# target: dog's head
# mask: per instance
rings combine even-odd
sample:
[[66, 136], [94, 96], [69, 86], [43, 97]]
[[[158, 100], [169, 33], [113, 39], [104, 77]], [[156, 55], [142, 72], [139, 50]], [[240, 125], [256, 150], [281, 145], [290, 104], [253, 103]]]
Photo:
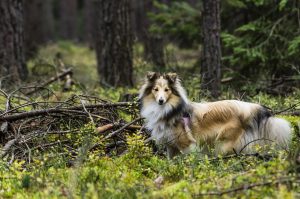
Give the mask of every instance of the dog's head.
[[174, 86], [177, 81], [178, 77], [176, 73], [172, 73], [162, 74], [154, 72], [148, 72], [146, 76], [146, 82], [143, 95], [152, 95], [156, 102], [160, 105], [162, 105], [166, 103], [170, 98], [175, 91]]

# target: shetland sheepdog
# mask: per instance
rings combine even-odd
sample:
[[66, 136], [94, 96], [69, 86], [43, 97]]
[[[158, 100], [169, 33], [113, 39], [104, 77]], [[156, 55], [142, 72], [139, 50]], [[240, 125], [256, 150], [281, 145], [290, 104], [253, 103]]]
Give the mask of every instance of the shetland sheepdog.
[[217, 154], [240, 153], [251, 152], [254, 144], [264, 145], [274, 143], [278, 146], [284, 148], [288, 147], [289, 141], [291, 137], [291, 131], [290, 124], [284, 119], [273, 117], [269, 110], [262, 105], [235, 100], [227, 100], [204, 103], [200, 103], [190, 102], [183, 87], [176, 73], [161, 74], [153, 72], [149, 72], [146, 77], [144, 85], [140, 88], [139, 99], [141, 103], [141, 116], [145, 118], [145, 127], [151, 131], [151, 137], [158, 144], [167, 146], [167, 156], [171, 158], [181, 153], [188, 153], [209, 146], [214, 147]]

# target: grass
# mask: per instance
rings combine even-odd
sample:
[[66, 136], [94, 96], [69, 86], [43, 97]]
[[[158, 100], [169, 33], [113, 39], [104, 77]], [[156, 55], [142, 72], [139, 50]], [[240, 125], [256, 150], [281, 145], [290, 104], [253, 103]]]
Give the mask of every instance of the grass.
[[[267, 150], [258, 147], [257, 151], [266, 158], [251, 156], [240, 156], [228, 158], [203, 155], [199, 154], [182, 155], [171, 161], [160, 155], [153, 154], [151, 145], [145, 145], [143, 137], [138, 134], [134, 135], [128, 135], [126, 140], [128, 147], [127, 152], [120, 156], [114, 155], [107, 157], [101, 149], [91, 152], [79, 154], [79, 158], [72, 158], [67, 152], [58, 154], [56, 147], [45, 153], [36, 151], [32, 156], [32, 163], [26, 163], [20, 159], [10, 164], [0, 160], [0, 198], [196, 198], [254, 198], [296, 198], [300, 197], [299, 176], [299, 164], [298, 159], [299, 151], [299, 134], [300, 117], [292, 116], [281, 116], [290, 121], [293, 126], [294, 136], [290, 151], [277, 151], [271, 147]], [[87, 88], [87, 92], [92, 93], [100, 97], [116, 101], [120, 99], [123, 93], [136, 93], [139, 85], [132, 89], [119, 88], [111, 89], [97, 86], [96, 63], [93, 51], [84, 46], [63, 41], [42, 48], [36, 58], [29, 62], [31, 70], [36, 63], [50, 63], [54, 65], [53, 59], [57, 52], [61, 53], [65, 64], [73, 66], [75, 79], [80, 82]], [[170, 63], [174, 64], [184, 77], [184, 84], [188, 91], [189, 97], [198, 101], [202, 100], [203, 96], [198, 87], [199, 83], [199, 75], [192, 75], [188, 72], [196, 62], [195, 53], [187, 50], [182, 51], [171, 45], [166, 49], [173, 54], [177, 54], [175, 58], [170, 59]], [[300, 101], [300, 93], [296, 92], [289, 96], [281, 97], [274, 97], [263, 93], [250, 97], [243, 94], [242, 99], [264, 104], [275, 110], [282, 110]], [[141, 54], [142, 50], [140, 45], [135, 45], [135, 76], [142, 77], [146, 70], [151, 69], [151, 65], [143, 60]], [[240, 98], [229, 89], [223, 92], [222, 99]], [[88, 135], [95, 135], [93, 126], [86, 125], [79, 130]], [[83, 92], [75, 87], [71, 93], [62, 93], [61, 95], [70, 95]], [[83, 138], [76, 138], [80, 146], [84, 146]], [[70, 160], [74, 162], [73, 167], [69, 165]], [[154, 181], [159, 178], [164, 180], [160, 182]], [[227, 190], [231, 190], [232, 192], [221, 194]], [[169, 65], [169, 69], [174, 69]], [[53, 86], [54, 91], [57, 86]], [[98, 138], [91, 139], [102, 140]]]

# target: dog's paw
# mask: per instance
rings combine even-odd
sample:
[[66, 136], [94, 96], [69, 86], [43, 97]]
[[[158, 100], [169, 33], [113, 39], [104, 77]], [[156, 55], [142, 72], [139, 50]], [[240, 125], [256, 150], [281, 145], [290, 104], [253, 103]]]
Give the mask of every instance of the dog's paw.
[[196, 143], [193, 143], [191, 144], [187, 147], [181, 150], [182, 153], [184, 154], [188, 154], [193, 152], [197, 152], [199, 149], [199, 148]]

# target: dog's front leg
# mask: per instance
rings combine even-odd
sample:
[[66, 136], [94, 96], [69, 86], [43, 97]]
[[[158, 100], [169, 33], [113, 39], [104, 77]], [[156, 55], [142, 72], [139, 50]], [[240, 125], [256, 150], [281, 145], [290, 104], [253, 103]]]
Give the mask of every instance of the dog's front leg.
[[180, 150], [176, 147], [171, 145], [167, 145], [167, 155], [168, 159], [172, 159], [173, 157], [180, 154]]
[[193, 143], [189, 144], [189, 146], [182, 149], [181, 152], [184, 154], [188, 154], [193, 152], [197, 152], [198, 150], [197, 144], [195, 142], [191, 142]]

